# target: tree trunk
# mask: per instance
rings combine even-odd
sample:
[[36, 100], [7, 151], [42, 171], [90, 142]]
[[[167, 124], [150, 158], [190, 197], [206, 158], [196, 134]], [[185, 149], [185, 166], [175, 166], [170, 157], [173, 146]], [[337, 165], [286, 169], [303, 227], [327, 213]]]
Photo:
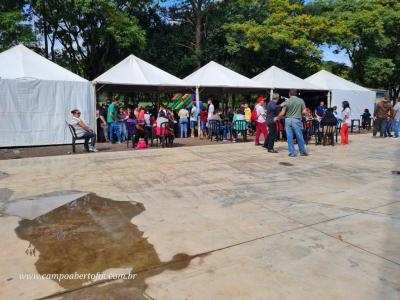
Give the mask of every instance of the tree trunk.
[[45, 51], [45, 57], [48, 58], [49, 58], [48, 43], [48, 25], [46, 16], [45, 7], [44, 3], [43, 2], [41, 9], [42, 9], [43, 23], [43, 33], [44, 37]]
[[202, 46], [202, 22], [203, 16], [201, 10], [200, 12], [196, 12], [195, 15], [196, 20], [195, 21], [195, 53], [197, 57], [197, 68], [198, 70], [201, 66]]

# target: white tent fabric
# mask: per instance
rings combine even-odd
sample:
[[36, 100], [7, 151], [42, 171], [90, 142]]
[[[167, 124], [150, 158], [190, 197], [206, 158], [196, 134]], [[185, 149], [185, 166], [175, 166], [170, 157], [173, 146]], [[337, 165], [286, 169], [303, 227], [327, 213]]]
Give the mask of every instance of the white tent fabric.
[[360, 115], [364, 112], [364, 109], [368, 108], [372, 114], [374, 110], [375, 92], [344, 79], [329, 72], [324, 70], [322, 70], [304, 80], [324, 89], [331, 90], [331, 106], [337, 106], [339, 113], [341, 110], [342, 102], [346, 100], [350, 103], [351, 111], [351, 119], [360, 119]]
[[184, 80], [188, 85], [202, 87], [228, 88], [253, 89], [263, 89], [263, 87], [258, 84], [250, 79], [232, 70], [213, 61], [212, 61], [207, 64], [201, 68], [189, 75]]
[[279, 68], [275, 66], [272, 66], [266, 70], [253, 78], [251, 79], [264, 87], [271, 89], [282, 89], [289, 90], [287, 89], [310, 90], [325, 90], [319, 87], [312, 84], [298, 77]]
[[71, 136], [66, 123], [71, 117], [70, 111], [76, 108], [82, 111], [82, 116], [90, 126], [94, 127], [94, 102], [93, 89], [90, 82], [67, 70], [55, 64], [22, 45], [18, 45], [0, 54], [0, 91], [1, 95], [0, 104], [0, 147], [28, 146], [39, 145], [62, 144], [71, 143]]
[[158, 86], [169, 87], [167, 86], [176, 87], [185, 87], [188, 85], [180, 79], [156, 67], [133, 55], [129, 55], [129, 56], [113, 67], [92, 81], [95, 83], [100, 84], [128, 85], [137, 86], [152, 86], [156, 87]]

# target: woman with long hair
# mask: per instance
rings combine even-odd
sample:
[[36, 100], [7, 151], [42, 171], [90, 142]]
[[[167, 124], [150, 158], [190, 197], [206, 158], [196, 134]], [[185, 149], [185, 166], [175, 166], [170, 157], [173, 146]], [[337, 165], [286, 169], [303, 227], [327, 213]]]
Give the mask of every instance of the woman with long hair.
[[342, 121], [341, 134], [341, 143], [342, 145], [346, 145], [349, 143], [348, 140], [348, 133], [350, 125], [350, 112], [351, 114], [350, 106], [348, 101], [343, 101], [342, 104], [342, 108], [341, 117]]

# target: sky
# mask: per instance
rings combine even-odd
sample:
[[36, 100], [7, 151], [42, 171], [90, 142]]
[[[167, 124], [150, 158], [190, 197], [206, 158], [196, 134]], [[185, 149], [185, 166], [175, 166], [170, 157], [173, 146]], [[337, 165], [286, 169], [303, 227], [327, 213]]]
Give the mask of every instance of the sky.
[[347, 65], [347, 66], [351, 66], [351, 63], [349, 58], [347, 54], [343, 51], [337, 54], [333, 53], [333, 51], [337, 48], [333, 46], [331, 47], [327, 46], [329, 45], [323, 45], [325, 46], [321, 46], [320, 49], [322, 51], [323, 55], [323, 60], [326, 61], [334, 61], [339, 63], [343, 63]]

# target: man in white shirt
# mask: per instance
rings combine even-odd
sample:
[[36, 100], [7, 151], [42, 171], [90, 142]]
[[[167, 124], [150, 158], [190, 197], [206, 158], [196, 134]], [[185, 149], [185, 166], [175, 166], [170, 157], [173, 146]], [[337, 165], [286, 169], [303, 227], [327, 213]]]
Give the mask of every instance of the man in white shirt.
[[214, 110], [214, 106], [211, 98], [209, 99], [208, 100], [208, 118], [209, 120], [212, 115], [213, 117]]
[[261, 133], [262, 133], [264, 137], [264, 142], [267, 138], [267, 134], [268, 135], [267, 131], [266, 120], [266, 113], [264, 107], [264, 98], [260, 96], [255, 100], [259, 103], [253, 108], [256, 110], [257, 114], [256, 128], [255, 143], [256, 146], [261, 145], [259, 142], [259, 138]]
[[192, 103], [192, 108], [190, 112], [190, 122], [191, 136], [192, 138], [196, 137], [194, 136], [195, 126], [196, 126], [198, 122], [199, 111], [197, 108], [196, 103], [194, 100]]
[[[93, 129], [88, 126], [81, 118], [81, 112], [77, 109], [75, 109], [71, 111], [72, 117], [71, 123], [70, 124], [74, 127], [75, 131], [76, 134], [78, 138], [84, 138], [84, 147], [87, 152], [97, 152], [96, 147], [95, 149], [96, 138], [96, 134], [95, 134]], [[89, 144], [89, 139], [90, 141], [90, 147]]]

